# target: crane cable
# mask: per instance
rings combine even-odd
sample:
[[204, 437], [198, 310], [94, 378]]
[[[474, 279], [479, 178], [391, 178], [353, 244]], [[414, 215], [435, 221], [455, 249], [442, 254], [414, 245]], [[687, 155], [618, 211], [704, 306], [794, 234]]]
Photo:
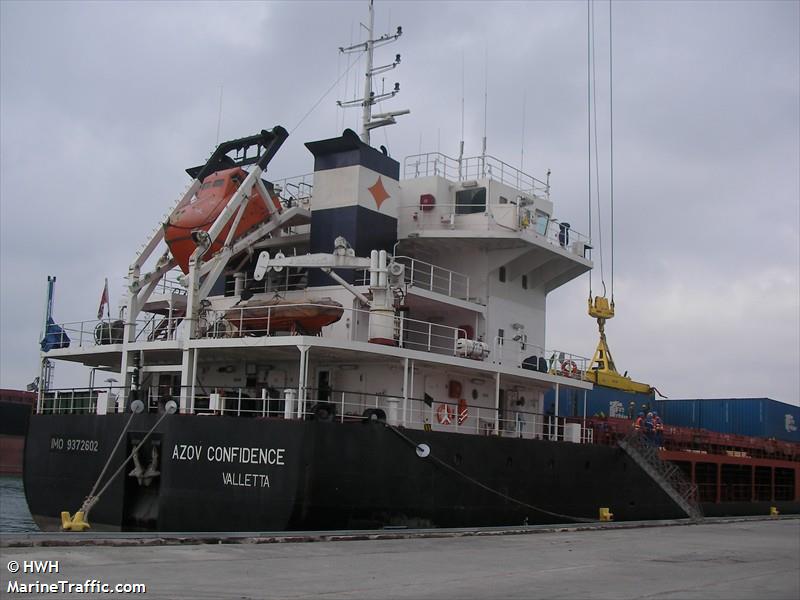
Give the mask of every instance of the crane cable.
[[[592, 207], [591, 203], [592, 197], [592, 186], [591, 181], [592, 177], [591, 162], [591, 67], [591, 26], [589, 4], [591, 0], [587, 0], [587, 142], [588, 162], [587, 160], [588, 174], [588, 228], [589, 238], [592, 239]], [[593, 273], [591, 269], [589, 272], [589, 298], [591, 301], [592, 295], [592, 289]]]
[[597, 128], [596, 75], [595, 27], [594, 24], [594, 1], [590, 2], [591, 10], [591, 56], [592, 92], [592, 105], [594, 117], [594, 123], [593, 128], [594, 132], [595, 168], [595, 193], [597, 205], [597, 216], [598, 242], [600, 254], [600, 263], [601, 283], [603, 287], [603, 296], [606, 296], [606, 289], [604, 273], [603, 247], [602, 238], [601, 211], [600, 181], [599, 178], [599, 157]]
[[612, 0], [609, 0], [609, 105], [610, 127], [610, 207], [611, 263], [611, 303], [613, 308], [614, 302], [614, 217], [614, 172], [613, 168], [614, 164], [613, 160], [614, 156], [613, 149], [613, 73], [612, 20]]
[[[603, 234], [601, 216], [601, 202], [599, 172], [599, 157], [597, 123], [596, 62], [595, 39], [594, 4], [593, 0], [587, 0], [587, 90], [588, 136], [588, 209], [590, 238], [592, 234], [592, 176], [595, 180], [594, 198], [597, 206], [597, 234], [600, 263], [600, 278], [603, 289], [603, 297], [606, 296], [603, 244]], [[612, 21], [612, 11], [611, 0], [609, 0], [609, 65], [610, 173], [609, 190], [610, 194], [611, 276], [611, 299], [613, 305], [614, 297], [614, 214], [613, 191], [613, 72]], [[592, 298], [593, 277], [590, 271], [589, 298]], [[594, 144], [594, 175], [592, 171], [592, 148]]]

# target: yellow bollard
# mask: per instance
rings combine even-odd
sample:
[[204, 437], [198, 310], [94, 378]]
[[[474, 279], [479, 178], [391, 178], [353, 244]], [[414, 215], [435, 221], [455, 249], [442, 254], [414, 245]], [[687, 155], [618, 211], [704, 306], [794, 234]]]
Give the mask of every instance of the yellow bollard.
[[780, 514], [777, 508], [778, 507], [772, 506], [770, 508], [770, 516], [777, 516]]
[[599, 521], [613, 521], [613, 513], [611, 513], [609, 508], [605, 507], [601, 507], [599, 510]]
[[69, 512], [65, 511], [61, 511], [62, 529], [68, 531], [76, 531], [80, 532], [90, 528], [90, 524], [84, 520], [84, 512], [80, 511], [76, 512], [74, 517], [71, 518]]

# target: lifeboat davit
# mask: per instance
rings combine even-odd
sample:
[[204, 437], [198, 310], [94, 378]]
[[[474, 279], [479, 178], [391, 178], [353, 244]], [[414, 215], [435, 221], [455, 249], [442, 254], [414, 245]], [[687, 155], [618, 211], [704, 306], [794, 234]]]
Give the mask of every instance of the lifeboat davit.
[[224, 318], [246, 335], [265, 335], [269, 333], [290, 331], [298, 333], [318, 334], [324, 326], [337, 322], [343, 314], [343, 305], [328, 298], [315, 299], [307, 302], [275, 298], [268, 300], [249, 300], [238, 304], [225, 312]]
[[[184, 273], [188, 274], [190, 257], [197, 247], [191, 235], [193, 231], [202, 230], [207, 232], [249, 173], [238, 167], [214, 172], [205, 178], [199, 190], [191, 202], [176, 210], [165, 225], [165, 239], [173, 256]], [[269, 203], [264, 199], [257, 186], [253, 186], [249, 200], [235, 232], [234, 239], [238, 238], [252, 228], [268, 220], [273, 211], [280, 212], [281, 208], [279, 199], [275, 196], [271, 197]], [[235, 213], [214, 241], [203, 258], [208, 259], [221, 249], [231, 228]]]

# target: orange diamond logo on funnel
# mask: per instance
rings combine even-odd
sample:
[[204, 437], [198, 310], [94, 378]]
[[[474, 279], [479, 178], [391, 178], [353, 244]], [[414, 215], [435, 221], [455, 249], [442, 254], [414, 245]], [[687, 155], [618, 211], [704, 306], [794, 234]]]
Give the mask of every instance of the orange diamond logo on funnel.
[[367, 189], [372, 195], [376, 203], [377, 208], [380, 210], [382, 203], [390, 197], [389, 193], [385, 189], [382, 182], [380, 175], [375, 184]]

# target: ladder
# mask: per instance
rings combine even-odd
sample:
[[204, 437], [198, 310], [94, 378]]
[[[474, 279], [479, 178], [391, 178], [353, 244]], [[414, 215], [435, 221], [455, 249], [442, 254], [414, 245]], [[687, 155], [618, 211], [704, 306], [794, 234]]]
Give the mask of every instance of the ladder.
[[657, 448], [653, 446], [645, 435], [640, 432], [636, 432], [618, 441], [618, 445], [643, 469], [692, 520], [698, 520], [703, 518], [703, 513], [698, 501], [697, 486], [689, 481], [678, 467], [671, 463], [663, 460], [659, 457]]
[[[185, 309], [181, 308], [174, 310], [171, 318], [168, 316], [163, 316], [161, 320], [154, 328], [148, 337], [148, 341], [160, 341], [172, 339], [177, 328], [185, 316]], [[155, 319], [155, 314], [152, 319]]]

